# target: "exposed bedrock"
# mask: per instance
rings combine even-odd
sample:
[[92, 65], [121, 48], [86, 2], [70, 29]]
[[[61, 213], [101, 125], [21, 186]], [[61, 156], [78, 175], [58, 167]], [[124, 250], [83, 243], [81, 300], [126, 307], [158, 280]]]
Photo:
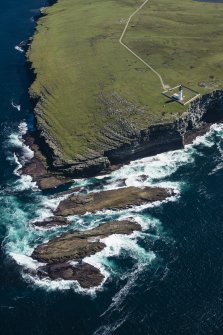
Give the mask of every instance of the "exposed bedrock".
[[26, 145], [32, 149], [34, 153], [34, 157], [27, 163], [21, 168], [21, 173], [26, 174], [32, 176], [33, 181], [36, 182], [40, 189], [44, 190], [48, 189], [52, 189], [62, 185], [71, 183], [73, 181], [69, 178], [64, 176], [56, 171], [50, 171], [46, 155], [45, 157], [36, 141], [35, 137], [29, 135], [25, 135], [24, 140]]
[[78, 231], [64, 234], [51, 240], [47, 243], [37, 246], [32, 255], [33, 258], [41, 262], [45, 262], [48, 264], [38, 268], [36, 274], [41, 278], [48, 277], [54, 280], [58, 279], [71, 280], [77, 280], [83, 288], [88, 288], [100, 285], [104, 278], [99, 269], [96, 268], [89, 264], [82, 262], [83, 258], [94, 254], [102, 250], [106, 245], [99, 240], [114, 234], [130, 234], [135, 230], [141, 231], [141, 226], [133, 221], [127, 220], [123, 220], [121, 221], [115, 221], [104, 223], [93, 229], [82, 232]]
[[210, 128], [211, 124], [217, 123], [223, 121], [223, 90], [217, 90], [210, 94], [203, 95], [202, 97], [198, 99], [192, 104], [187, 113], [180, 118], [177, 124], [177, 126], [184, 139], [184, 144], [191, 143], [197, 136], [204, 135]]
[[[99, 173], [111, 170], [111, 165], [128, 162], [135, 159], [156, 154], [167, 151], [179, 149], [183, 148], [184, 144], [191, 143], [196, 136], [203, 134], [208, 130], [210, 125], [223, 119], [223, 92], [219, 90], [205, 95], [196, 100], [182, 116], [174, 122], [170, 123], [158, 124], [154, 124], [143, 130], [138, 130], [126, 121], [116, 129], [109, 127], [104, 127], [99, 135], [98, 144], [98, 148], [89, 147], [89, 150], [74, 160], [64, 160], [60, 147], [53, 138], [44, 126], [44, 122], [37, 122], [37, 126], [38, 132], [36, 137], [42, 151], [47, 159], [49, 170], [60, 175], [62, 174], [68, 177], [87, 177], [95, 175]], [[41, 112], [41, 101], [36, 106], [35, 112], [40, 118]], [[51, 186], [44, 179], [41, 186], [47, 188]], [[52, 180], [52, 185], [56, 181]]]
[[76, 264], [66, 263], [61, 263], [57, 264], [50, 264], [43, 266], [38, 269], [37, 274], [40, 278], [44, 278], [48, 277], [53, 280], [61, 279], [66, 280], [77, 280], [82, 288], [87, 289], [98, 286], [103, 282], [104, 276], [100, 271], [100, 270], [87, 263]]
[[33, 222], [33, 225], [39, 227], [48, 229], [49, 228], [60, 226], [65, 226], [69, 224], [70, 224], [70, 220], [69, 222], [65, 217], [54, 216], [56, 217], [50, 217], [43, 221], [39, 221]]
[[85, 214], [87, 212], [94, 212], [100, 210], [107, 209], [111, 209], [118, 210], [127, 208], [134, 205], [140, 205], [156, 201], [162, 201], [171, 195], [171, 191], [169, 191], [163, 188], [155, 187], [146, 187], [142, 188], [132, 187], [126, 187], [126, 188], [104, 191], [96, 193], [90, 193], [86, 195], [81, 194], [77, 195], [73, 195], [64, 200], [60, 202], [55, 214], [58, 216], [79, 215]]
[[59, 263], [70, 260], [79, 261], [86, 257], [94, 254], [100, 251], [105, 247], [104, 243], [100, 242], [100, 239], [107, 237], [113, 234], [131, 234], [135, 230], [141, 230], [141, 226], [137, 223], [130, 221], [124, 220], [122, 221], [115, 221], [104, 223], [93, 229], [84, 231], [77, 231], [69, 233], [64, 234], [51, 240], [45, 244], [39, 245], [34, 251], [32, 255], [33, 258], [38, 260], [38, 261], [50, 263]]

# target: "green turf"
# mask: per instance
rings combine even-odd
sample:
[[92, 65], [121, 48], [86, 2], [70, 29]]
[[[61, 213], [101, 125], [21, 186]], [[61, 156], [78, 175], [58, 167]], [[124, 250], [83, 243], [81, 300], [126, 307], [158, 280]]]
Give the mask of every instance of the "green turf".
[[[38, 118], [57, 140], [63, 151], [64, 158], [75, 158], [77, 154], [83, 154], [89, 146], [96, 148], [101, 129], [105, 126], [115, 125], [117, 116], [134, 123], [136, 127], [142, 129], [153, 123], [173, 121], [188, 108], [177, 103], [165, 104], [166, 99], [161, 95], [162, 89], [158, 78], [123, 47], [118, 42], [127, 18], [144, 1], [128, 0], [59, 0], [56, 4], [44, 10], [46, 15], [39, 20], [36, 33], [28, 54], [37, 75], [36, 79], [31, 88], [31, 94], [45, 96], [42, 106], [43, 115]], [[222, 46], [223, 30], [223, 4], [216, 4], [197, 2], [190, 0], [151, 0], [132, 20], [123, 41], [148, 63], [154, 67], [171, 87], [181, 84], [188, 86], [202, 94], [223, 86], [223, 50]], [[114, 95], [118, 102], [114, 104]], [[135, 108], [128, 108], [134, 104]]]

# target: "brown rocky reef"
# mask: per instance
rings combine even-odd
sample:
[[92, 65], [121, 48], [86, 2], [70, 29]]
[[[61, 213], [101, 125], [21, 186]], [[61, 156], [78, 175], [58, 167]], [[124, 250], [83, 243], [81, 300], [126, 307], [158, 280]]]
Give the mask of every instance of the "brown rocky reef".
[[58, 207], [55, 214], [58, 216], [79, 215], [85, 214], [87, 212], [94, 212], [99, 210], [108, 209], [124, 209], [134, 205], [140, 205], [151, 202], [164, 200], [171, 195], [170, 191], [163, 188], [155, 187], [149, 187], [139, 188], [131, 186], [132, 187], [128, 187], [119, 189], [104, 191], [95, 193], [90, 193], [86, 195], [82, 194], [76, 195], [72, 195], [66, 199], [61, 202]]
[[79, 282], [80, 286], [86, 289], [93, 287], [99, 286], [102, 282], [104, 278], [103, 274], [96, 268], [89, 264], [85, 263], [78, 264], [74, 265], [70, 263], [61, 263], [59, 264], [52, 264], [41, 267], [38, 269], [37, 274], [40, 278], [48, 277], [53, 280], [61, 279], [66, 280], [76, 280]]
[[[37, 275], [41, 277], [49, 277], [53, 279], [78, 280], [81, 286], [85, 288], [89, 288], [94, 286], [98, 286], [102, 281], [104, 277], [99, 270], [88, 264], [82, 262], [82, 259], [102, 250], [106, 245], [99, 240], [114, 234], [130, 234], [136, 230], [141, 230], [141, 226], [133, 221], [127, 220], [115, 221], [105, 223], [93, 229], [85, 231], [77, 231], [64, 234], [51, 240], [47, 243], [37, 246], [32, 255], [33, 258], [39, 261], [48, 263], [47, 265], [40, 267], [37, 271]], [[79, 264], [73, 264], [68, 261], [75, 261]]]

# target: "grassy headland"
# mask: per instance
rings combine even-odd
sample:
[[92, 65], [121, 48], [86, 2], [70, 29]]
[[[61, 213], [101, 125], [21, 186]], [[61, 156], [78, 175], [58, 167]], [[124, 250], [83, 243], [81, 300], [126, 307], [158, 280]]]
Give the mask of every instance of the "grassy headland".
[[[44, 97], [41, 108], [43, 114], [37, 117], [39, 123], [43, 123], [48, 132], [54, 137], [61, 148], [65, 159], [75, 159], [78, 154], [82, 155], [90, 148], [103, 152], [103, 141], [107, 141], [105, 134], [108, 129], [120, 134], [124, 140], [126, 123], [131, 127], [137, 129], [144, 129], [155, 123], [173, 121], [188, 108], [175, 103], [165, 104], [166, 99], [161, 95], [162, 88], [157, 77], [118, 42], [125, 25], [126, 20], [143, 1], [131, 0], [124, 1], [118, 0], [59, 0], [56, 4], [44, 10], [45, 15], [38, 20], [37, 30], [28, 54], [29, 59], [37, 76], [31, 88], [31, 94]], [[161, 74], [166, 84], [173, 86], [182, 83], [198, 91], [202, 94], [222, 87], [223, 59], [222, 37], [223, 33], [223, 3], [216, 4], [197, 2], [190, 0], [151, 0], [132, 20], [123, 41], [142, 58]]]

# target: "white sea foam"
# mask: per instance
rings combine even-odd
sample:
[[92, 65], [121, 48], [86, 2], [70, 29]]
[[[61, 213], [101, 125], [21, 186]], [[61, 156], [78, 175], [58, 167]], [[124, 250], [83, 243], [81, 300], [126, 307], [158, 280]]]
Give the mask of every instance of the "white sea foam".
[[[106, 221], [116, 219], [123, 220], [121, 219], [133, 217], [135, 221], [139, 223], [144, 231], [148, 230], [151, 227], [157, 228], [158, 234], [162, 234], [162, 223], [157, 219], [149, 215], [147, 210], [146, 215], [141, 214], [142, 210], [158, 206], [168, 201], [175, 201], [179, 197], [184, 184], [180, 181], [172, 181], [168, 179], [182, 166], [190, 164], [194, 164], [195, 157], [200, 154], [199, 149], [202, 146], [211, 147], [214, 143], [213, 137], [223, 137], [223, 125], [214, 125], [208, 134], [197, 138], [192, 145], [187, 145], [184, 149], [166, 153], [134, 161], [109, 175], [111, 178], [111, 184], [102, 186], [102, 189], [112, 189], [120, 187], [120, 180], [126, 179], [126, 186], [158, 186], [174, 190], [175, 194], [162, 202], [159, 201], [141, 206], [134, 206], [125, 210], [117, 211], [110, 210], [100, 211], [93, 214], [89, 212], [82, 216], [71, 216], [72, 224], [65, 228], [55, 228], [55, 231], [47, 230], [38, 230], [25, 225], [28, 220], [25, 214], [18, 209], [14, 210], [15, 216], [11, 224], [7, 238], [4, 244], [8, 254], [9, 254], [23, 267], [35, 270], [39, 263], [31, 259], [30, 256], [33, 250], [35, 243], [45, 242], [65, 230], [79, 229], [84, 230], [94, 228], [103, 222], [106, 216]], [[111, 274], [120, 275], [113, 262], [108, 261], [110, 257], [130, 257], [134, 260], [135, 266], [135, 270], [123, 288], [114, 298], [112, 303], [107, 312], [111, 311], [119, 306], [124, 297], [134, 285], [136, 279], [139, 273], [155, 259], [156, 255], [151, 251], [147, 251], [140, 247], [137, 242], [146, 232], [134, 232], [131, 236], [121, 235], [112, 235], [102, 240], [106, 247], [100, 252], [90, 257], [86, 257], [84, 261], [98, 268], [103, 274], [106, 281]], [[45, 289], [49, 290], [62, 289], [60, 290], [73, 289], [77, 292], [88, 294], [93, 294], [99, 290], [103, 289], [103, 283], [97, 288], [90, 290], [83, 290], [76, 281], [72, 281], [40, 279], [25, 273], [23, 275], [25, 279]], [[34, 214], [36, 218], [32, 221], [43, 220], [50, 216], [57, 207], [60, 201], [66, 197], [54, 198], [39, 195], [38, 204], [35, 209], [35, 203], [30, 209]], [[11, 148], [20, 149], [24, 150], [24, 144], [22, 140], [22, 135], [26, 133], [27, 129], [26, 122], [19, 125], [19, 132], [11, 135], [9, 140]], [[22, 176], [15, 185], [18, 191], [34, 187], [30, 176]], [[88, 179], [81, 179], [79, 180], [74, 180], [74, 186], [85, 186], [93, 184], [94, 180]], [[21, 165], [16, 155], [13, 156], [19, 168]], [[122, 278], [128, 278], [128, 273], [121, 274]], [[25, 155], [29, 160], [32, 154], [30, 152]], [[97, 177], [98, 181], [109, 176], [103, 176]]]
[[52, 217], [53, 213], [56, 209], [61, 201], [65, 199], [68, 196], [64, 195], [66, 196], [63, 196], [55, 198], [44, 197], [40, 197], [40, 206], [36, 211], [36, 218], [31, 222], [42, 221], [43, 221], [50, 217]]
[[[23, 191], [25, 190], [32, 189], [34, 191], [38, 191], [38, 187], [36, 183], [37, 182], [33, 182], [32, 177], [28, 175], [22, 174], [20, 177], [14, 184], [15, 189], [19, 191]], [[16, 170], [15, 168], [14, 173], [18, 175], [17, 168]]]
[[[12, 156], [10, 159], [11, 161], [13, 158], [15, 165], [16, 163], [16, 167], [14, 170], [14, 174], [20, 177], [15, 183], [14, 185], [16, 189], [21, 191], [29, 189], [37, 190], [37, 186], [35, 182], [33, 182], [31, 176], [25, 175], [21, 175], [20, 170], [24, 164], [32, 159], [34, 155], [34, 152], [26, 145], [25, 145], [22, 137], [27, 133], [28, 128], [26, 122], [21, 122], [18, 127], [18, 132], [11, 133], [8, 139], [7, 145], [10, 150], [13, 151]], [[15, 151], [19, 152], [19, 159]]]
[[150, 228], [158, 227], [160, 228], [162, 224], [161, 224], [160, 220], [151, 216], [147, 214], [146, 216], [144, 215], [138, 214], [138, 213], [131, 217], [129, 214], [130, 213], [123, 214], [125, 215], [120, 216], [119, 220], [131, 219], [141, 225], [142, 231], [147, 230]]
[[21, 105], [17, 104], [16, 105], [12, 99], [11, 103], [12, 107], [19, 111], [21, 111]]
[[[171, 175], [181, 166], [185, 164], [189, 164], [194, 162], [194, 158], [191, 154], [192, 148], [168, 152], [151, 157], [144, 158], [136, 161], [132, 161], [129, 165], [123, 166], [121, 169], [114, 172], [112, 174], [113, 179], [126, 179], [126, 186], [137, 186], [139, 187], [149, 185], [158, 184], [165, 178]], [[176, 182], [175, 185], [176, 188]]]
[[107, 246], [103, 250], [91, 256], [84, 259], [84, 261], [99, 269], [104, 276], [106, 280], [111, 272], [115, 272], [115, 268], [111, 268], [111, 264], [108, 260], [109, 257], [122, 255], [123, 258], [125, 254], [127, 257], [131, 257], [142, 264], [149, 264], [155, 258], [155, 254], [152, 252], [147, 252], [137, 244], [137, 239], [140, 235], [140, 232], [133, 232], [130, 236], [118, 234], [114, 234], [100, 240]]
[[16, 45], [15, 48], [15, 50], [20, 51], [18, 52], [24, 53], [24, 50], [18, 45]]
[[[112, 299], [112, 303], [109, 306], [101, 316], [104, 316], [110, 314], [115, 310], [120, 310], [120, 307], [122, 303], [125, 299], [127, 295], [128, 295], [130, 291], [135, 285], [135, 283], [139, 276], [144, 270], [145, 266], [145, 264], [138, 264], [133, 272], [127, 276], [128, 279], [126, 284], [118, 291]], [[97, 332], [94, 334], [98, 334]]]
[[26, 255], [13, 252], [9, 254], [17, 263], [18, 264], [22, 266], [27, 269], [34, 270], [36, 270], [39, 266], [44, 265], [44, 263], [40, 263], [37, 261], [36, 261], [31, 257]]
[[18, 176], [20, 176], [19, 170], [22, 168], [22, 164], [20, 163], [18, 158], [14, 152], [13, 157], [14, 161], [16, 164], [17, 165], [15, 169], [14, 170], [14, 174]]
[[62, 280], [64, 279], [58, 280], [52, 280], [47, 278], [41, 279], [40, 280], [37, 276], [33, 276], [29, 274], [25, 273], [24, 272], [23, 277], [25, 280], [30, 282], [36, 286], [50, 292], [58, 290], [62, 291], [69, 290], [73, 290], [78, 293], [82, 294], [93, 295], [95, 294], [95, 290], [91, 289], [90, 290], [84, 289], [79, 285], [78, 281], [72, 280]]

